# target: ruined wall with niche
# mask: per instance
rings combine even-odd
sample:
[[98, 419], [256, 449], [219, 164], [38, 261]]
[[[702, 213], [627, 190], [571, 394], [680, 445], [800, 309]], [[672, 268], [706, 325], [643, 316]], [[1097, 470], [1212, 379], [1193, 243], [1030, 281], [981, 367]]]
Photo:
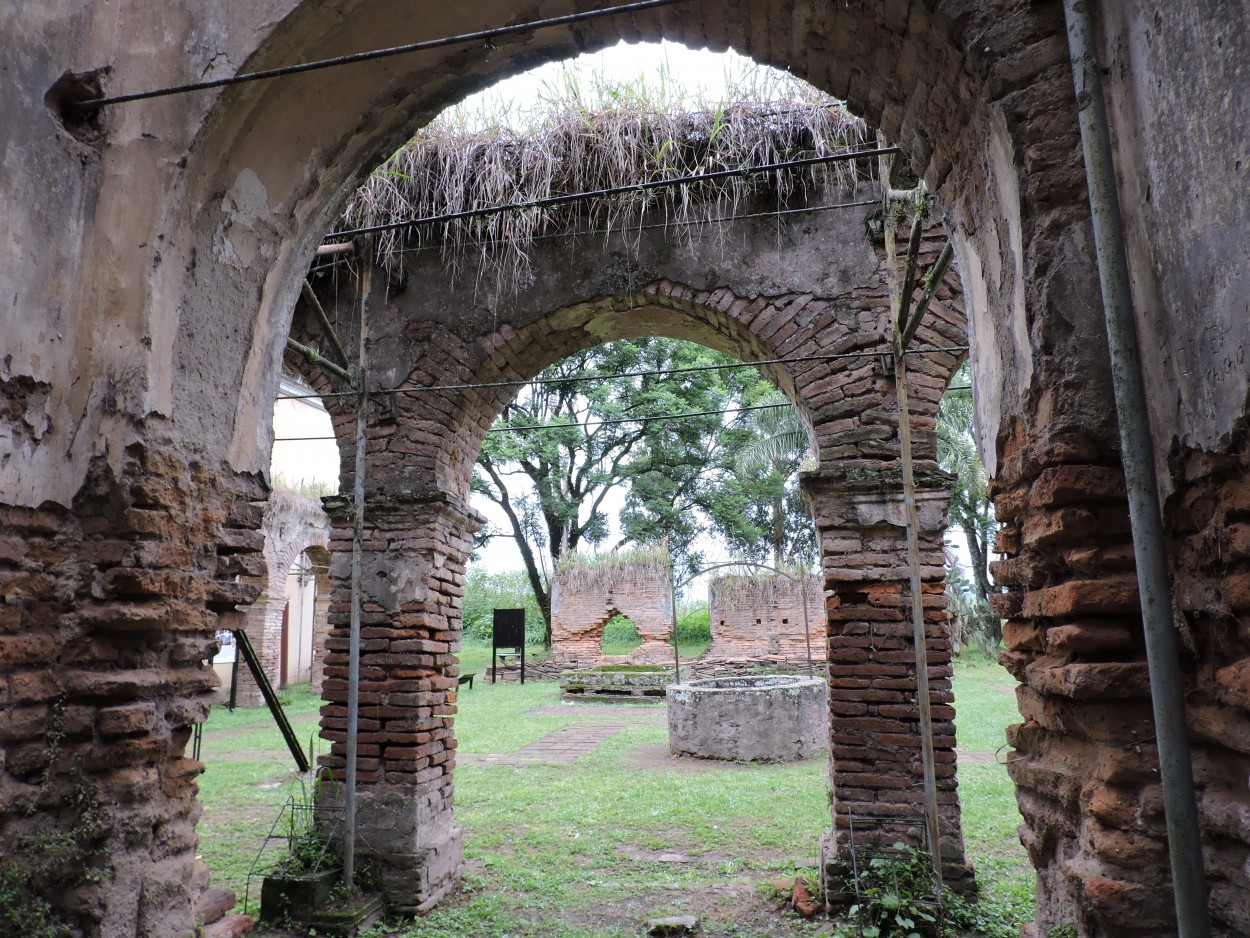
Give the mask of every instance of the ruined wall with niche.
[[591, 560], [585, 566], [575, 565], [557, 572], [553, 587], [552, 630], [552, 655], [570, 668], [588, 667], [606, 661], [601, 645], [605, 626], [615, 616], [624, 616], [633, 622], [643, 643], [624, 658], [629, 663], [671, 663], [673, 656], [671, 641], [673, 628], [671, 579], [666, 570], [626, 565], [596, 568]]
[[749, 657], [770, 655], [797, 660], [807, 658], [810, 637], [812, 658], [824, 658], [825, 604], [823, 583], [819, 578], [807, 577], [798, 581], [772, 575], [758, 575], [739, 577], [716, 577], [708, 585], [709, 616], [712, 643], [705, 654], [710, 657]]

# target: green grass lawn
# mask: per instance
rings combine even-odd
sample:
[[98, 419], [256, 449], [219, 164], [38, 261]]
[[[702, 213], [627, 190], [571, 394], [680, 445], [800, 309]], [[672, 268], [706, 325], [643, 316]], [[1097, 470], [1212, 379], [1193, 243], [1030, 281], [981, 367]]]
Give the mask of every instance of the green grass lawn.
[[[646, 917], [690, 911], [701, 917], [703, 936], [829, 935], [829, 922], [808, 922], [778, 910], [765, 882], [806, 869], [811, 876], [820, 836], [829, 826], [828, 765], [824, 758], [786, 766], [741, 765], [669, 759], [663, 708], [598, 708], [594, 713], [558, 707], [558, 687], [552, 681], [492, 685], [479, 679], [472, 690], [461, 688], [457, 721], [456, 817], [465, 834], [464, 888], [419, 921], [396, 927], [395, 935], [410, 938], [502, 935], [601, 938], [638, 935]], [[988, 756], [1003, 743], [1003, 726], [1018, 719], [1010, 679], [995, 663], [959, 662], [955, 684], [960, 746], [968, 755], [959, 768], [966, 843], [993, 918], [1018, 924], [1032, 917], [1032, 873], [1014, 832], [1019, 820], [1005, 770]], [[240, 897], [252, 857], [288, 795], [302, 796], [302, 785], [266, 709], [213, 713], [205, 729], [203, 751], [201, 852], [217, 883], [235, 889]], [[489, 756], [515, 751], [570, 723], [624, 719], [627, 727], [569, 766], [491, 764]], [[290, 692], [292, 722], [304, 740], [315, 731], [319, 702], [304, 691]], [[485, 671], [490, 650], [470, 649], [462, 658], [465, 669]]]

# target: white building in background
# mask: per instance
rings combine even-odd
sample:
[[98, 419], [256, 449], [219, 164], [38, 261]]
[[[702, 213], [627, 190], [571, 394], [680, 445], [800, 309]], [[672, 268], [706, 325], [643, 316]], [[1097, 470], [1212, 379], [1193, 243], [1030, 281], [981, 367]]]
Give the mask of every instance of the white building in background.
[[[283, 376], [273, 415], [274, 442], [271, 465], [272, 495], [264, 517], [266, 575], [261, 597], [247, 610], [246, 631], [270, 682], [276, 688], [308, 682], [320, 687], [319, 647], [327, 634], [329, 522], [321, 508], [320, 497], [338, 492], [339, 456], [328, 412], [310, 388], [290, 376]], [[240, 659], [237, 702], [245, 707], [261, 703], [260, 693]], [[223, 680], [223, 694], [228, 693], [237, 648], [225, 642], [213, 665]]]

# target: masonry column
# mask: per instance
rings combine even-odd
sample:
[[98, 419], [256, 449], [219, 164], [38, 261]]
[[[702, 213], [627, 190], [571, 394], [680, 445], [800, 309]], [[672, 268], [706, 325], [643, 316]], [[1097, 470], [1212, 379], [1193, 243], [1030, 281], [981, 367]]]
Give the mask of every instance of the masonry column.
[[[902, 478], [898, 469], [850, 468], [804, 474], [801, 489], [816, 521], [826, 587], [827, 628], [826, 642], [829, 682], [833, 828], [821, 848], [826, 871], [850, 862], [851, 852], [901, 842], [924, 847], [924, 790], [910, 593]], [[917, 467], [916, 484], [922, 586], [925, 615], [944, 877], [949, 885], [971, 887], [973, 878], [965, 860], [957, 789], [950, 635], [945, 611], [943, 538], [949, 494], [944, 473]]]
[[[474, 533], [485, 520], [465, 503], [444, 493], [394, 496], [376, 492], [367, 496], [361, 578], [362, 602], [357, 793], [358, 857], [377, 862], [389, 908], [404, 913], [423, 912], [455, 885], [462, 856], [462, 835], [453, 818], [454, 716], [459, 670], [455, 653], [460, 647], [464, 572]], [[352, 538], [352, 509], [349, 499], [337, 497], [324, 500], [332, 523], [332, 598], [323, 685], [322, 737], [333, 742], [331, 752], [318, 761], [340, 783], [345, 777]], [[331, 794], [342, 799], [338, 785]]]
[[254, 599], [256, 588], [239, 582], [262, 570], [259, 499], [265, 494], [259, 478], [212, 470], [171, 448], [137, 443], [127, 447], [117, 475], [102, 458], [94, 463], [70, 510], [49, 503], [38, 509], [0, 505], [0, 835], [0, 928], [87, 936], [141, 935], [145, 938], [184, 938], [196, 929], [197, 900], [208, 882], [208, 870], [196, 858], [197, 778], [204, 768], [185, 754], [195, 724], [204, 721], [219, 681], [206, 662], [216, 652], [215, 629], [238, 626], [237, 604]]

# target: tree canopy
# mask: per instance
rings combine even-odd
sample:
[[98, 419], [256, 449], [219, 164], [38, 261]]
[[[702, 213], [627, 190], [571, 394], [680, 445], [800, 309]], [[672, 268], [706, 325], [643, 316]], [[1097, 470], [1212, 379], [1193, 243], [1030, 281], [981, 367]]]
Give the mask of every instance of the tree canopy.
[[[586, 545], [611, 549], [666, 540], [679, 571], [692, 571], [701, 564], [698, 539], [707, 532], [719, 535], [734, 553], [757, 560], [775, 546], [776, 504], [788, 501], [788, 477], [763, 464], [748, 471], [738, 465], [737, 455], [761, 435], [758, 424], [728, 412], [748, 406], [785, 403], [765, 378], [752, 368], [707, 368], [734, 364], [728, 357], [693, 343], [653, 338], [617, 342], [581, 352], [547, 369], [506, 408], [495, 428], [510, 430], [489, 434], [477, 461], [473, 489], [494, 502], [508, 519], [510, 531], [490, 534], [509, 537], [515, 541], [544, 618], [551, 621], [550, 574], [563, 557]], [[617, 543], [606, 543], [612, 528], [604, 508], [605, 497], [618, 486], [624, 493]]]

